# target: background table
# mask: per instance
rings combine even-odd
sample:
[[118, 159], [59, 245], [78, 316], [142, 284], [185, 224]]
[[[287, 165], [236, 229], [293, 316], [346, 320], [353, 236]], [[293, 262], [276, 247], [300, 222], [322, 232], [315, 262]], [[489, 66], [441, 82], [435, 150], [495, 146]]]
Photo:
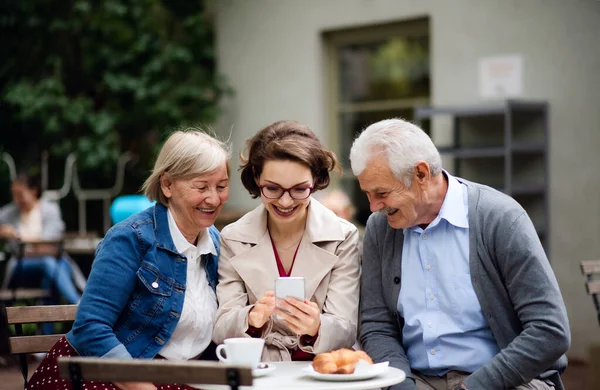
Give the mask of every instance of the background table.
[[[241, 386], [240, 389], [265, 390], [295, 389], [318, 390], [361, 390], [378, 389], [396, 384], [402, 382], [405, 378], [405, 373], [397, 368], [389, 367], [385, 373], [368, 380], [338, 382], [317, 380], [305, 375], [303, 368], [311, 364], [311, 362], [277, 362], [268, 364], [275, 364], [276, 370], [266, 376], [254, 379], [253, 387]], [[208, 390], [221, 390], [228, 389], [228, 386], [212, 385], [200, 385], [196, 387]]]

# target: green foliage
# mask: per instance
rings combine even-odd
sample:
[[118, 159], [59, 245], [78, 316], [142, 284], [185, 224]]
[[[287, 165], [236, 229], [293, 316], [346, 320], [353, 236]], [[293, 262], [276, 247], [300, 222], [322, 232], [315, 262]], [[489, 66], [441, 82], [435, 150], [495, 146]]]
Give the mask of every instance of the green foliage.
[[210, 9], [203, 1], [179, 0], [89, 0], [28, 0], [24, 1], [5, 1], [0, 7], [0, 55], [3, 60], [0, 66], [0, 127], [2, 148], [21, 160], [28, 159], [38, 161], [41, 150], [48, 150], [53, 158], [63, 158], [71, 152], [77, 152], [79, 170], [105, 167], [106, 182], [114, 181], [114, 162], [123, 151], [129, 150], [139, 155], [145, 172], [165, 129], [189, 124], [210, 123], [216, 119], [218, 98], [229, 89], [215, 73], [213, 31]]

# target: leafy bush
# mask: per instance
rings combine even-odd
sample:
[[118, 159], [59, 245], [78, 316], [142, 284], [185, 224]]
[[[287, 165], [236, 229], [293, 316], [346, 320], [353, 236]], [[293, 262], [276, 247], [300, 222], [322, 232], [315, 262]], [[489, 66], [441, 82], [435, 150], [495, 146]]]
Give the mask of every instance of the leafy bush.
[[[39, 163], [41, 150], [48, 150], [53, 159], [63, 159], [71, 152], [76, 152], [82, 185], [89, 183], [94, 187], [110, 186], [114, 181], [115, 161], [124, 150], [132, 151], [141, 157], [138, 172], [142, 176], [146, 175], [156, 146], [163, 138], [166, 130], [187, 124], [212, 123], [217, 117], [219, 96], [229, 91], [223, 80], [215, 74], [215, 66], [211, 2], [196, 0], [60, 0], [26, 0], [0, 2], [0, 127], [0, 149], [11, 153], [19, 166]], [[62, 164], [54, 164], [56, 180], [58, 186], [62, 181]]]

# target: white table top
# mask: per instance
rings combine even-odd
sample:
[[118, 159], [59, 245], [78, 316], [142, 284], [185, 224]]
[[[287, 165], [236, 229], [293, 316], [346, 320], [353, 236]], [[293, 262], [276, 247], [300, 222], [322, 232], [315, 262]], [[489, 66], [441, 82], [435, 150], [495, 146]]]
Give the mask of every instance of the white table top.
[[[254, 378], [254, 384], [250, 387], [241, 385], [240, 389], [244, 390], [279, 390], [283, 388], [287, 390], [297, 389], [316, 390], [363, 390], [378, 389], [396, 384], [402, 382], [405, 378], [405, 374], [403, 371], [393, 367], [389, 367], [385, 373], [368, 380], [338, 382], [317, 380], [307, 376], [303, 373], [303, 368], [311, 364], [311, 362], [301, 361], [303, 362], [282, 362], [268, 363], [276, 366], [276, 370], [264, 377]], [[207, 390], [220, 390], [229, 389], [229, 386], [213, 385], [200, 385], [197, 387]]]

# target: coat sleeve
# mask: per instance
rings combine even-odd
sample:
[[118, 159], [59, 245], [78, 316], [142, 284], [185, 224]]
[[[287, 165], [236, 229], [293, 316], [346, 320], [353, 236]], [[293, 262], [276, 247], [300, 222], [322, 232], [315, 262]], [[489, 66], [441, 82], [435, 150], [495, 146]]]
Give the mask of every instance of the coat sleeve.
[[306, 352], [316, 354], [325, 352], [343, 347], [351, 348], [356, 341], [360, 277], [360, 257], [358, 247], [358, 240], [359, 234], [356, 228], [352, 226], [345, 239], [338, 246], [335, 253], [338, 258], [336, 265], [332, 268], [321, 318], [321, 324], [318, 336], [313, 346], [302, 345], [302, 337], [299, 341], [299, 348]]
[[[219, 304], [213, 332], [213, 341], [218, 344], [223, 343], [224, 339], [232, 337], [251, 337], [246, 333], [249, 327], [248, 322], [248, 314], [254, 305], [249, 305], [249, 298], [245, 287], [245, 283], [232, 265], [231, 260], [234, 254], [227, 240], [221, 234], [220, 243], [220, 248], [219, 267], [218, 271], [219, 277], [219, 283], [217, 286], [217, 297]], [[263, 336], [272, 328], [272, 320], [270, 319], [264, 326]]]
[[389, 361], [390, 365], [404, 371], [407, 376], [405, 381], [389, 388], [393, 390], [416, 390], [416, 384], [412, 378], [409, 361], [402, 344], [402, 336], [397, 313], [391, 312], [386, 305], [384, 291], [392, 286], [383, 286], [382, 267], [383, 262], [381, 249], [384, 227], [387, 221], [378, 220], [379, 215], [375, 214], [368, 219], [365, 235], [363, 253], [361, 287], [361, 301], [360, 312], [361, 316], [360, 339], [363, 348], [375, 362]]
[[475, 390], [484, 389], [488, 390], [514, 388], [530, 381], [557, 361], [568, 350], [570, 343], [570, 333], [566, 310], [557, 282], [531, 220], [523, 210], [513, 221], [503, 220], [499, 226], [494, 240], [496, 263], [522, 327], [520, 334], [487, 364], [476, 371], [465, 381], [468, 388]]

